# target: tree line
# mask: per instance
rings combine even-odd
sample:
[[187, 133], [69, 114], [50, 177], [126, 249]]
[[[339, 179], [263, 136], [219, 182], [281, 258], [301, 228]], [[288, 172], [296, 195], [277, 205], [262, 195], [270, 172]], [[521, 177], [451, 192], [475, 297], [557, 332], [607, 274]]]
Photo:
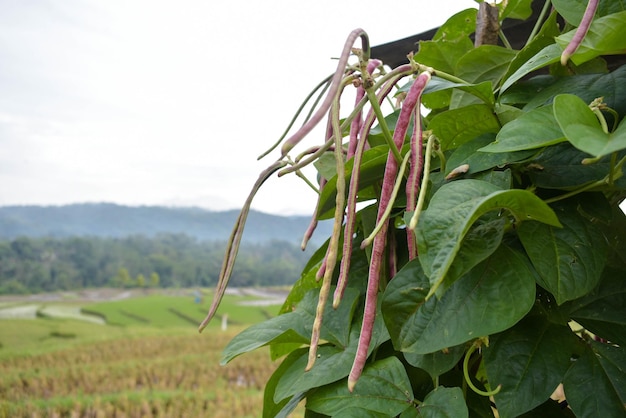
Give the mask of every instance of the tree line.
[[[203, 287], [215, 285], [220, 271], [226, 243], [214, 241], [201, 241], [183, 234], [163, 234], [155, 237], [133, 236], [122, 238], [77, 237], [67, 238], [43, 238], [21, 237], [10, 240], [0, 241], [0, 294], [21, 294], [100, 287]], [[296, 245], [282, 241], [269, 241], [264, 243], [243, 244], [231, 279], [234, 286], [262, 286], [291, 284], [296, 280], [310, 255], [301, 251]]]

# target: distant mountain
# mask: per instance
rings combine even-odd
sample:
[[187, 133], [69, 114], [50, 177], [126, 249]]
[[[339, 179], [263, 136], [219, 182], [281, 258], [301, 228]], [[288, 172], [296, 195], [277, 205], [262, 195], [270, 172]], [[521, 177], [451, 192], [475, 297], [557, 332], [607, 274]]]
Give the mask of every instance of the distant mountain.
[[[12, 239], [20, 236], [37, 237], [48, 236], [58, 238], [73, 236], [122, 237], [133, 235], [153, 236], [164, 233], [182, 233], [204, 241], [223, 241], [228, 239], [239, 212], [235, 210], [215, 212], [197, 208], [179, 208], [155, 206], [143, 206], [135, 207], [104, 203], [96, 204], [76, 204], [60, 206], [10, 206], [0, 207], [0, 239]], [[309, 216], [278, 216], [255, 211], [250, 211], [243, 238], [244, 242], [254, 243], [278, 240], [299, 244], [310, 221]], [[321, 222], [312, 241], [315, 244], [319, 244], [329, 236], [332, 228], [330, 222]]]

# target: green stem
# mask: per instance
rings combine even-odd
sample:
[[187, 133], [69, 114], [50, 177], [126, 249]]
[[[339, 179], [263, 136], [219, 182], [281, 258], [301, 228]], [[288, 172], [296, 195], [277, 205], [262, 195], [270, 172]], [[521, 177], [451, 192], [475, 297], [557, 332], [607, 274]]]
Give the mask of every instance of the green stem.
[[546, 0], [538, 18], [525, 44], [525, 46], [529, 44], [535, 37], [538, 33], [541, 27], [546, 15], [550, 9], [551, 1], [552, 0]]
[[378, 99], [372, 86], [365, 89], [368, 98], [374, 112], [379, 122], [384, 138], [392, 153], [397, 162], [399, 163], [402, 161], [402, 157], [398, 149], [393, 140], [393, 136], [387, 125], [383, 114], [379, 104]]
[[551, 198], [544, 200], [544, 202], [548, 204], [552, 203], [569, 198], [576, 195], [592, 189], [606, 185], [608, 182], [608, 175], [604, 179], [591, 183], [585, 186], [567, 193]]
[[333, 74], [331, 74], [319, 83], [307, 96], [301, 104], [292, 118], [287, 127], [283, 133], [275, 143], [267, 150], [257, 157], [257, 161], [263, 158], [275, 149], [281, 143], [293, 126], [295, 122], [300, 115], [306, 105], [316, 92], [322, 87], [324, 87], [322, 91], [316, 100], [313, 104], [311, 110], [307, 116], [305, 122], [311, 117], [311, 114], [319, 102], [321, 96], [328, 88], [330, 84]]
[[508, 40], [506, 36], [502, 30], [500, 30], [499, 33], [499, 37], [502, 42], [507, 49], [511, 49], [512, 50], [513, 48]]
[[474, 351], [478, 348], [480, 344], [480, 340], [476, 340], [471, 346], [466, 353], [463, 364], [463, 371], [465, 380], [470, 388], [476, 393], [482, 396], [488, 397], [492, 396], [496, 394], [500, 391], [502, 386], [500, 385], [495, 389], [491, 391], [484, 391], [476, 387], [471, 380], [468, 369], [469, 360]]
[[617, 160], [617, 152], [613, 152], [611, 156], [610, 168], [608, 180], [608, 184], [613, 187], [614, 181], [614, 171]]
[[[320, 190], [303, 174], [301, 170], [296, 170], [295, 172], [296, 176], [300, 177], [310, 188], [318, 194], [320, 193]], [[288, 160], [290, 164], [295, 164], [291, 160], [291, 159], [287, 157], [287, 162]]]
[[410, 230], [415, 230], [425, 201], [426, 193], [429, 179], [430, 169], [430, 163], [432, 156], [432, 152], [433, 144], [435, 137], [434, 135], [430, 135], [428, 139], [424, 159], [424, 167], [422, 181], [415, 210], [408, 226]]
[[468, 85], [473, 84], [462, 79], [442, 71], [433, 69], [433, 68], [417, 63], [419, 71], [427, 71], [434, 75], [446, 80], [456, 83], [464, 84]]
[[389, 217], [393, 208], [393, 203], [397, 196], [399, 190], [402, 183], [404, 173], [405, 173], [407, 164], [410, 158], [410, 152], [407, 152], [402, 160], [396, 180], [393, 187], [389, 202], [380, 220], [370, 235], [362, 241], [361, 246], [362, 249], [370, 245], [376, 235], [378, 234]]
[[604, 116], [601, 110], [597, 107], [593, 107], [592, 110], [598, 119], [601, 125], [602, 129], [605, 134], [609, 134], [608, 125]]

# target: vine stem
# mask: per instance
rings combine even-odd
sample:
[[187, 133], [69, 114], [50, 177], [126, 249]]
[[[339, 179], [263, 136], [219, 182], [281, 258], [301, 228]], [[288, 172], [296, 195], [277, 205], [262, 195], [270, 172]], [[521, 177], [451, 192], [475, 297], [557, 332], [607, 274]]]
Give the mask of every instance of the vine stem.
[[546, 15], [550, 9], [551, 0], [546, 0], [538, 18], [525, 44], [526, 47], [535, 37], [538, 33], [544, 20]]
[[424, 167], [422, 181], [415, 210], [409, 224], [409, 230], [415, 230], [425, 201], [426, 193], [429, 179], [430, 169], [430, 163], [432, 156], [432, 150], [435, 136], [431, 134], [428, 139], [424, 159]]
[[472, 381], [469, 375], [469, 360], [471, 356], [476, 349], [480, 347], [480, 340], [476, 340], [471, 346], [466, 353], [463, 364], [463, 371], [465, 380], [470, 388], [476, 393], [482, 396], [489, 397], [495, 395], [501, 391], [502, 385], [498, 385], [495, 390], [489, 391], [484, 391], [476, 387]]

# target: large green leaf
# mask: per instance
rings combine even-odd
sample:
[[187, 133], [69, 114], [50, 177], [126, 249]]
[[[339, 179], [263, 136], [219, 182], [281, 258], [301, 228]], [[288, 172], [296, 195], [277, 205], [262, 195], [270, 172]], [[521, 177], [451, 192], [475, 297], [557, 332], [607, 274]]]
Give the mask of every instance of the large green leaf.
[[[570, 59], [577, 65], [579, 65], [598, 56], [603, 55], [622, 53], [626, 50], [626, 11], [623, 11], [598, 18], [593, 21], [582, 42]], [[569, 44], [577, 30], [572, 30], [556, 38], [557, 43], [563, 50]]]
[[506, 73], [502, 79], [506, 80], [516, 71], [544, 48], [554, 43], [554, 37], [560, 35], [560, 30], [557, 21], [557, 13], [553, 11], [543, 24], [540, 30], [530, 43], [524, 46], [522, 50], [518, 52], [514, 59], [511, 61]]
[[552, 44], [545, 47], [540, 51], [536, 53], [533, 57], [529, 59], [504, 81], [501, 87], [500, 92], [502, 93], [510, 87], [516, 82], [530, 73], [553, 63], [559, 62], [562, 51], [562, 48], [556, 44]]
[[614, 71], [606, 74], [592, 74], [576, 75], [565, 77], [539, 76], [521, 83], [508, 91], [506, 96], [500, 99], [510, 103], [508, 95], [515, 94], [514, 103], [526, 103], [524, 110], [531, 110], [537, 107], [551, 104], [555, 96], [566, 93], [573, 94], [581, 98], [584, 102], [589, 103], [598, 97], [602, 97], [607, 106], [615, 110], [622, 115], [626, 112], [626, 73], [626, 66], [621, 66]]
[[617, 346], [590, 341], [588, 346], [584, 353], [567, 373], [563, 382], [564, 390], [568, 403], [577, 416], [586, 417], [592, 417], [621, 418], [626, 416], [626, 349], [622, 346]]
[[626, 271], [608, 268], [604, 272], [598, 287], [584, 297], [570, 302], [563, 306], [569, 310], [570, 317], [590, 331], [599, 336], [622, 346], [626, 346]]
[[581, 297], [591, 291], [599, 282], [607, 258], [607, 242], [599, 228], [576, 212], [576, 201], [571, 204], [565, 203], [552, 206], [562, 224], [561, 229], [535, 222], [522, 224], [518, 229], [518, 235], [531, 261], [539, 276], [539, 284], [554, 295], [558, 304]]
[[497, 133], [500, 129], [500, 125], [498, 119], [494, 113], [492, 107], [484, 104], [475, 104], [447, 111], [434, 116], [428, 125], [428, 129], [432, 129], [440, 141], [441, 147], [444, 151], [453, 149], [478, 136], [487, 133]]
[[564, 135], [555, 119], [552, 106], [545, 106], [526, 113], [502, 127], [498, 133], [494, 142], [480, 149], [483, 152], [493, 152], [497, 153], [536, 149], [561, 142], [566, 140]]
[[576, 418], [576, 415], [569, 409], [565, 403], [562, 404], [549, 398], [547, 401], [535, 408], [519, 416], [519, 418]]
[[473, 8], [469, 8], [459, 12], [452, 16], [442, 25], [439, 28], [431, 40], [435, 41], [440, 40], [454, 41], [458, 41], [469, 36], [470, 35], [475, 32], [477, 9]]
[[527, 172], [534, 185], [541, 188], [556, 189], [564, 189], [568, 190], [591, 182], [600, 180], [606, 177], [610, 168], [610, 155], [593, 164], [582, 164], [583, 159], [591, 156], [574, 148], [569, 142], [558, 144], [548, 147], [538, 155], [527, 167]]
[[[298, 343], [303, 344], [309, 342], [316, 311], [319, 291], [314, 290], [309, 292], [293, 312], [281, 315], [264, 322], [251, 326], [239, 334], [228, 344], [223, 353], [221, 363], [226, 364], [237, 356], [268, 344], [277, 342], [284, 343]], [[336, 311], [332, 307], [332, 300], [328, 301], [321, 329], [321, 339], [332, 342], [338, 346], [344, 347], [348, 345], [348, 339], [351, 320], [358, 300], [359, 293], [356, 289], [348, 288], [344, 294], [344, 299]]]
[[425, 370], [434, 379], [453, 368], [458, 363], [466, 349], [465, 345], [459, 345], [445, 350], [441, 350], [430, 354], [418, 354], [410, 352], [405, 352], [404, 356], [407, 362], [413, 366]]
[[441, 284], [461, 247], [463, 239], [475, 221], [491, 210], [507, 209], [517, 221], [534, 220], [557, 226], [561, 226], [554, 212], [541, 200], [529, 191], [517, 189], [503, 190], [485, 181], [465, 179], [443, 185], [433, 196], [427, 210], [422, 213], [416, 231], [421, 264], [430, 280], [432, 293]]
[[[360, 190], [371, 185], [382, 178], [389, 150], [388, 146], [376, 146], [364, 152], [362, 159], [360, 168], [359, 189]], [[318, 219], [331, 219], [334, 215], [334, 211], [336, 192], [336, 187], [337, 177], [333, 176], [325, 185], [320, 196], [320, 203], [317, 209], [317, 215]], [[346, 184], [349, 184], [350, 178], [352, 174], [354, 160], [351, 159], [346, 162], [345, 168], [346, 172]]]
[[614, 132], [610, 133], [605, 133], [602, 128], [598, 119], [588, 105], [575, 95], [567, 94], [563, 94], [554, 97], [554, 115], [561, 129], [569, 142], [573, 144], [575, 147], [596, 157], [601, 157], [626, 148], [626, 124], [623, 120]]
[[389, 357], [366, 366], [352, 393], [349, 392], [346, 381], [342, 380], [314, 391], [307, 398], [306, 408], [319, 413], [331, 416], [338, 416], [350, 408], [358, 408], [380, 414], [387, 414], [387, 416], [396, 416], [406, 409], [407, 404], [413, 402], [413, 396], [410, 382], [403, 365], [396, 357]]
[[[491, 91], [493, 85], [497, 85], [507, 70], [511, 61], [516, 56], [516, 51], [495, 45], [482, 45], [469, 51], [458, 60], [455, 72], [456, 76], [471, 83], [487, 83], [486, 87]], [[475, 98], [461, 91], [455, 91], [452, 96], [450, 103], [450, 109], [459, 108], [477, 102]], [[493, 104], [493, 101], [489, 102], [485, 101], [488, 104]]]
[[455, 67], [460, 57], [473, 48], [473, 44], [468, 37], [461, 37], [454, 41], [450, 41], [443, 39], [428, 41], [420, 41], [418, 53], [414, 55], [414, 60], [419, 63], [450, 74], [454, 73]]
[[295, 409], [296, 404], [295, 400], [299, 401], [303, 399], [304, 394], [299, 394], [294, 397], [294, 401], [295, 405], [290, 404], [291, 399], [285, 399], [280, 402], [274, 402], [274, 396], [278, 382], [290, 365], [298, 358], [298, 354], [308, 352], [308, 348], [304, 348], [295, 351], [292, 355], [287, 356], [265, 384], [263, 406], [263, 418], [273, 418], [279, 416], [286, 416]]
[[499, 332], [510, 327], [522, 318], [532, 307], [535, 297], [535, 287], [533, 273], [529, 270], [527, 262], [521, 254], [505, 246], [501, 246], [498, 250], [460, 279], [456, 281], [440, 299], [431, 298], [424, 303], [425, 296], [428, 291], [428, 282], [418, 263], [414, 261], [407, 264], [388, 285], [383, 297], [382, 309], [385, 321], [395, 348], [400, 351], [421, 354], [433, 353], [446, 348], [455, 346], [475, 338]]
[[[551, 0], [554, 7], [563, 18], [567, 20], [567, 22], [575, 26], [579, 25], [585, 10], [587, 6], [588, 0]], [[622, 0], [600, 0], [596, 12], [595, 16], [600, 17], [621, 11], [626, 10], [626, 1]]]
[[455, 168], [465, 164], [469, 166], [467, 173], [469, 175], [490, 169], [496, 167], [501, 167], [511, 163], [520, 161], [533, 155], [536, 151], [530, 150], [515, 152], [483, 152], [482, 149], [492, 143], [496, 137], [494, 134], [486, 134], [475, 138], [456, 148], [447, 160], [446, 165], [446, 176]]
[[516, 56], [517, 51], [495, 45], [482, 45], [469, 51], [458, 60], [456, 64], [456, 75], [460, 78], [471, 83], [490, 81], [493, 85], [497, 85], [501, 78], [505, 73], [511, 61]]
[[[319, 347], [316, 362], [311, 370], [305, 371], [308, 360], [307, 353], [293, 354], [298, 356], [283, 373], [276, 387], [274, 401], [278, 402], [301, 392], [305, 392], [313, 388], [320, 387], [347, 377], [349, 373], [356, 354], [361, 325], [358, 321], [352, 325], [349, 344], [346, 348], [329, 345], [323, 345]], [[377, 315], [375, 320], [373, 333], [369, 349], [369, 354], [381, 344], [389, 339], [389, 335], [386, 329], [381, 315]]]
[[[474, 84], [455, 83], [436, 76], [433, 76], [427, 85], [423, 93], [423, 99], [428, 102], [427, 107], [434, 103], [427, 101], [431, 94], [454, 89], [458, 89], [468, 93], [478, 98], [487, 104], [494, 105], [494, 99], [491, 83], [485, 82]], [[413, 83], [412, 82], [398, 90], [403, 91], [407, 91]], [[437, 108], [448, 106], [445, 101], [434, 107]]]
[[400, 416], [400, 418], [464, 418], [469, 416], [467, 406], [461, 388], [457, 387], [447, 388], [440, 385], [427, 395], [422, 403], [417, 406], [412, 406], [406, 409]]
[[531, 16], [532, 12], [531, 4], [533, 0], [508, 0], [510, 1], [499, 3], [498, 6], [500, 7], [504, 6], [500, 14], [500, 20], [504, 20], [506, 18], [527, 20]]
[[575, 356], [580, 350], [576, 337], [567, 326], [553, 324], [543, 316], [530, 315], [511, 328], [490, 338], [489, 346], [483, 350], [486, 370], [490, 386], [494, 388], [501, 384], [501, 390], [494, 396], [500, 418], [511, 418], [531, 410], [546, 401], [562, 381]]

